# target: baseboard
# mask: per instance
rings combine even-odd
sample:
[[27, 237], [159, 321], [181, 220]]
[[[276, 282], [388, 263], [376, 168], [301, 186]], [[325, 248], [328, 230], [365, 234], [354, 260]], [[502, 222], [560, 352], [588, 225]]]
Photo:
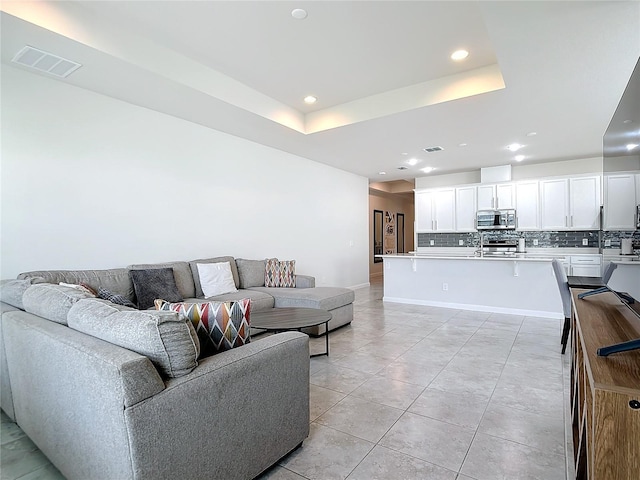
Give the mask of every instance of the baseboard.
[[554, 319], [564, 319], [564, 315], [560, 313], [545, 311], [528, 310], [511, 308], [507, 308], [481, 305], [463, 304], [442, 302], [392, 297], [384, 296], [383, 302], [430, 306], [463, 310], [468, 310], [495, 313], [529, 316]]
[[348, 287], [347, 288], [354, 290], [371, 287], [370, 286], [370, 283], [368, 282], [366, 283]]

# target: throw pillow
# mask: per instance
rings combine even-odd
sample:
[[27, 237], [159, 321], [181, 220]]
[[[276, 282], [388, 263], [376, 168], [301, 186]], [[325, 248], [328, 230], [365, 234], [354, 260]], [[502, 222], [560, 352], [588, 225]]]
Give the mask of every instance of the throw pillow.
[[191, 320], [200, 341], [201, 357], [206, 356], [250, 343], [250, 317], [251, 303], [250, 299], [246, 298], [237, 301], [192, 303], [172, 303], [159, 299], [155, 301], [156, 310], [178, 312]]
[[265, 287], [279, 287], [280, 283], [279, 262], [277, 258], [269, 258], [265, 260], [265, 281], [264, 283]]
[[107, 300], [115, 304], [121, 305], [132, 308], [136, 308], [136, 305], [131, 302], [131, 301], [122, 295], [115, 294], [108, 290], [102, 287], [99, 287], [97, 293], [97, 297], [101, 299]]
[[208, 298], [214, 296], [237, 291], [229, 262], [223, 262], [219, 263], [209, 263], [197, 264], [197, 268], [202, 291], [204, 296]]
[[239, 258], [236, 261], [239, 277], [239, 288], [244, 289], [252, 287], [263, 287], [265, 284], [265, 260], [250, 260]]
[[178, 302], [183, 300], [183, 299], [177, 287], [172, 268], [158, 268], [154, 269], [130, 270], [129, 272], [134, 288], [139, 309], [144, 310], [154, 306], [154, 300], [158, 298], [162, 298], [172, 302]]
[[280, 287], [291, 288], [296, 288], [295, 267], [295, 260], [291, 260], [289, 261], [279, 261]]

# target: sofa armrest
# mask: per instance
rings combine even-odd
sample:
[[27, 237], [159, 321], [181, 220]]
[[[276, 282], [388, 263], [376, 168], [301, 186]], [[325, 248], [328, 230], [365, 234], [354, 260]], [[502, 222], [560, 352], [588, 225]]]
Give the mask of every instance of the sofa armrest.
[[303, 275], [297, 275], [295, 276], [296, 280], [296, 288], [311, 288], [315, 287], [315, 277], [311, 276]]
[[254, 478], [298, 445], [309, 435], [309, 354], [308, 337], [298, 332], [286, 332], [267, 337], [238, 348], [203, 359], [198, 367], [187, 375], [168, 381], [166, 389], [153, 397], [129, 408], [125, 412], [131, 440], [135, 479], [210, 478], [241, 479]]

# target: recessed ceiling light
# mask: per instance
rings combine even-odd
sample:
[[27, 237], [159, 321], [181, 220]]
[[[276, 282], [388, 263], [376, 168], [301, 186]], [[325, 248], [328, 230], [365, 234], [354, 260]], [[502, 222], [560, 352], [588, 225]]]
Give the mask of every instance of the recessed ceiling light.
[[316, 103], [318, 99], [314, 96], [313, 95], [309, 95], [304, 98], [304, 101], [305, 103], [310, 105]]
[[407, 160], [407, 163], [412, 166], [414, 166], [420, 162], [421, 161], [415, 158], [410, 158], [412, 159]]
[[633, 120], [628, 119], [623, 121], [624, 124], [628, 124], [633, 123]]
[[407, 166], [401, 165], [402, 166], [398, 166], [397, 169], [400, 170], [407, 170], [408, 168]]
[[306, 18], [308, 14], [307, 13], [304, 9], [297, 8], [291, 11], [291, 13], [292, 17], [299, 20], [302, 20]]
[[523, 160], [524, 160], [525, 156], [523, 155], [517, 155], [514, 157], [517, 162], [519, 162]]
[[469, 144], [465, 143], [461, 143], [457, 146], [461, 147], [465, 147]]
[[627, 144], [626, 147], [628, 151], [630, 151], [638, 147], [638, 144]]
[[401, 155], [405, 156], [409, 154], [407, 152], [403, 152], [402, 151]]
[[386, 175], [386, 172], [385, 171], [381, 171], [377, 174], [382, 175]]
[[508, 145], [506, 148], [509, 150], [513, 152], [515, 152], [522, 148], [523, 146], [523, 145], [516, 143], [515, 143]]
[[532, 137], [537, 135], [537, 132], [533, 131], [526, 134], [527, 137]]
[[421, 169], [421, 171], [425, 173], [429, 173], [435, 170], [435, 168], [433, 167], [426, 167]]
[[469, 52], [463, 49], [461, 49], [452, 53], [450, 58], [455, 61], [459, 61], [465, 59], [469, 54]]

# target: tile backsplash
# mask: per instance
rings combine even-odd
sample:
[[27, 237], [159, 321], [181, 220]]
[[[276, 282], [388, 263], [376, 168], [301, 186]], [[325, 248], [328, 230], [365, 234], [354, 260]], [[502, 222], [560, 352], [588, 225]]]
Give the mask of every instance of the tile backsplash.
[[[524, 237], [526, 248], [566, 248], [570, 247], [581, 248], [597, 248], [604, 247], [606, 240], [610, 240], [610, 248], [620, 248], [620, 239], [625, 238], [632, 238], [636, 252], [640, 247], [640, 231], [631, 232], [593, 231], [508, 231], [484, 231], [484, 240], [516, 240]], [[417, 233], [417, 246], [421, 248], [426, 247], [480, 247], [480, 235], [477, 231], [469, 233]], [[582, 244], [585, 238], [588, 245]], [[534, 245], [534, 239], [537, 239], [537, 245]], [[459, 245], [461, 239], [463, 244]]]

